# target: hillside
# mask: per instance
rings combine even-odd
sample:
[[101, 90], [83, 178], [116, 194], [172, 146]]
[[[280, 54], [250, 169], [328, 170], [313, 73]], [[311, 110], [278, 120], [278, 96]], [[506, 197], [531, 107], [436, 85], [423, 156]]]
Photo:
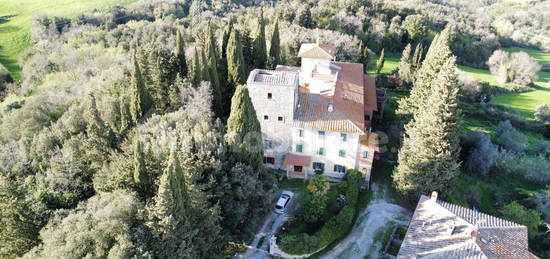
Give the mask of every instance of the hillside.
[[115, 5], [124, 5], [137, 1], [135, 0], [91, 0], [87, 1], [71, 0], [24, 0], [18, 1], [4, 0], [0, 0], [0, 37], [0, 62], [11, 71], [16, 79], [20, 79], [20, 66], [17, 60], [25, 50], [31, 46], [31, 26], [33, 16], [44, 13], [54, 16], [71, 17], [93, 10], [105, 10]]

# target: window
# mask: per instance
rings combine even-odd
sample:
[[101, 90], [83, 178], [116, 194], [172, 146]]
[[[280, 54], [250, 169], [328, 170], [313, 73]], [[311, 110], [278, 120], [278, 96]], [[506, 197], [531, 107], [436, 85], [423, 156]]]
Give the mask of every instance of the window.
[[341, 165], [335, 164], [334, 167], [334, 171], [337, 172], [341, 173], [345, 173], [346, 169], [346, 167]]
[[268, 115], [264, 115], [264, 120], [268, 120]]
[[317, 154], [320, 155], [325, 155], [325, 148], [321, 148], [323, 147], [319, 148]]
[[272, 99], [272, 93], [268, 93], [267, 95], [267, 99]]
[[342, 142], [346, 142], [347, 140], [347, 134], [345, 133], [341, 133], [340, 136]]
[[324, 163], [317, 162], [313, 162], [313, 167], [314, 171], [323, 173], [324, 171], [324, 165], [325, 167]]
[[370, 115], [366, 114], [364, 117], [365, 121], [370, 121]]
[[345, 150], [339, 150], [339, 156], [341, 157], [345, 157], [346, 153]]
[[298, 133], [299, 137], [303, 137], [304, 133], [304, 130], [302, 129], [298, 129]]
[[324, 138], [325, 136], [325, 131], [318, 131], [318, 134], [320, 138]]
[[264, 140], [264, 147], [267, 149], [271, 149], [273, 146], [273, 141], [269, 140]]
[[302, 172], [303, 168], [302, 166], [294, 166], [294, 171], [297, 172]]
[[369, 154], [368, 150], [367, 152], [366, 150], [363, 154], [363, 158], [368, 158]]
[[296, 144], [296, 152], [303, 152], [303, 145], [302, 144], [298, 144], [297, 146]]
[[278, 119], [278, 121], [283, 121], [283, 117], [281, 116], [279, 116]]
[[264, 163], [267, 164], [275, 164], [275, 158], [273, 157], [264, 157]]

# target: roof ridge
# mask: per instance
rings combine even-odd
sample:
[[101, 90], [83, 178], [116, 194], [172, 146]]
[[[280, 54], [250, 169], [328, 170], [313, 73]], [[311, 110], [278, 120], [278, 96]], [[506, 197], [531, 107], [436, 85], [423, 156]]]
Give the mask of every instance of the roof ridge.
[[[476, 211], [472, 209], [455, 204], [444, 201], [438, 199], [436, 202], [443, 208], [454, 214], [458, 217], [461, 218], [467, 222], [480, 228], [495, 228], [518, 227], [525, 227], [525, 226], [508, 220], [493, 216], [489, 214], [482, 212]], [[452, 211], [453, 208], [459, 209], [466, 210], [467, 214], [466, 216], [472, 216], [479, 214], [490, 219], [498, 221], [492, 224], [497, 224], [499, 226], [477, 226], [480, 219], [476, 219], [478, 222], [472, 222], [463, 215], [458, 215], [457, 211]], [[497, 223], [506, 223], [504, 224], [499, 224]]]

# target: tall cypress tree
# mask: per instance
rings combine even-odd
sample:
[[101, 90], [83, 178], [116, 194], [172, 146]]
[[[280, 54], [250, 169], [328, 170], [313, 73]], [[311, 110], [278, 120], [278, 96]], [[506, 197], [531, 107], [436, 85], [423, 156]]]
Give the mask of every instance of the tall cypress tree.
[[264, 68], [266, 67], [267, 59], [267, 52], [265, 32], [265, 24], [263, 16], [263, 9], [260, 9], [260, 15], [258, 23], [258, 29], [256, 37], [254, 41], [253, 48], [253, 53], [255, 68]]
[[379, 59], [377, 61], [376, 65], [377, 65], [376, 69], [376, 73], [379, 74], [382, 69], [384, 65], [385, 60], [385, 56], [384, 49], [382, 49]]
[[145, 88], [145, 83], [141, 71], [140, 67], [137, 61], [136, 55], [134, 55], [134, 70], [132, 76], [131, 86], [130, 103], [130, 111], [132, 118], [133, 124], [137, 124], [142, 117], [149, 109], [151, 105], [147, 92]]
[[210, 81], [210, 70], [208, 64], [208, 60], [207, 60], [204, 48], [201, 48], [200, 53], [200, 57], [201, 57], [200, 61], [201, 73], [201, 81]]
[[459, 138], [459, 132], [460, 125], [459, 121], [458, 96], [459, 87], [457, 81], [455, 57], [447, 58], [438, 69], [430, 94], [425, 102], [430, 104], [430, 108], [417, 111], [414, 115], [413, 121], [406, 125], [406, 131], [402, 147], [399, 153], [398, 164], [393, 176], [398, 190], [412, 199], [417, 199], [419, 194], [425, 194], [434, 191], [444, 192], [450, 185], [453, 179], [459, 172], [459, 164], [458, 160], [460, 151]]
[[418, 43], [416, 47], [411, 62], [412, 70], [415, 72], [421, 65], [421, 64], [423, 57], [423, 47], [422, 43]]
[[200, 81], [201, 82], [203, 75], [203, 74], [201, 70], [201, 64], [199, 60], [201, 53], [196, 49], [198, 48], [194, 47], [193, 67], [192, 81], [195, 86], [199, 85]]
[[358, 62], [362, 64], [363, 64], [363, 72], [366, 73], [367, 73], [369, 61], [370, 56], [369, 58], [370, 53], [368, 47], [362, 42], [364, 41], [360, 41], [359, 50], [359, 57]]
[[223, 114], [222, 95], [218, 71], [218, 55], [216, 50], [215, 39], [209, 22], [205, 40], [206, 62], [204, 67], [207, 68], [212, 89], [213, 99], [213, 110], [217, 117], [222, 117], [224, 113]]
[[178, 69], [178, 73], [179, 73], [181, 77], [187, 77], [188, 73], [188, 68], [185, 53], [185, 48], [184, 44], [183, 37], [180, 31], [178, 29], [176, 37], [176, 49], [175, 51], [176, 61]]
[[227, 48], [232, 29], [233, 25], [233, 21], [234, 20], [230, 19], [223, 32], [221, 46], [220, 57], [220, 61], [218, 65], [219, 69], [218, 68], [220, 79], [220, 85], [222, 97], [222, 104], [224, 112], [224, 117], [227, 116], [230, 108], [230, 102], [232, 94], [231, 86], [229, 85], [228, 76], [227, 52]]
[[435, 37], [430, 46], [421, 67], [416, 73], [411, 92], [410, 97], [402, 98], [399, 102], [399, 107], [397, 111], [398, 114], [403, 115], [403, 120], [406, 122], [412, 118], [418, 109], [423, 109], [427, 107], [426, 102], [430, 93], [430, 90], [435, 81], [434, 81], [439, 73], [442, 66], [447, 60], [453, 56], [449, 44], [452, 29], [451, 26], [447, 26], [441, 33]]
[[143, 147], [141, 141], [135, 141], [134, 154], [134, 159], [133, 163], [134, 169], [134, 175], [133, 173], [134, 182], [142, 199], [146, 199], [152, 197], [152, 188], [150, 178], [147, 172], [146, 172], [144, 156]]
[[242, 48], [241, 48], [239, 32], [237, 30], [233, 30], [230, 37], [227, 49], [228, 75], [228, 81], [233, 90], [229, 92], [232, 94], [235, 88], [239, 85], [246, 83], [246, 66], [244, 61]]
[[154, 206], [149, 209], [149, 225], [159, 240], [151, 245], [156, 249], [156, 256], [163, 258], [197, 258], [197, 249], [194, 245], [193, 240], [197, 235], [194, 227], [189, 219], [188, 208], [190, 205], [185, 180], [182, 169], [175, 151], [172, 151], [168, 161], [168, 165], [161, 176], [157, 194], [154, 199]]
[[399, 78], [403, 85], [404, 86], [408, 87], [411, 83], [413, 80], [413, 74], [411, 62], [411, 43], [407, 44], [402, 53], [402, 56], [400, 60], [399, 69], [399, 73], [398, 71]]
[[276, 66], [281, 64], [281, 56], [280, 41], [279, 22], [278, 17], [275, 21], [273, 32], [272, 34], [270, 47], [269, 51], [269, 55], [271, 59], [272, 64], [272, 68], [275, 68]]
[[244, 84], [237, 87], [231, 103], [231, 112], [227, 122], [227, 129], [226, 140], [229, 149], [234, 155], [233, 157], [239, 162], [252, 166], [255, 168], [261, 166], [263, 159], [263, 146], [261, 138], [261, 131], [260, 124], [256, 116], [256, 113], [249, 95], [247, 87]]

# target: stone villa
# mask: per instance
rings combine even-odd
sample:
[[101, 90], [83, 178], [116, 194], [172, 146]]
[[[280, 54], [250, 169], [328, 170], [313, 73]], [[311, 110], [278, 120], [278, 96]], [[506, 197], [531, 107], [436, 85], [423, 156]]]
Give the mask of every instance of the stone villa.
[[429, 197], [422, 195], [413, 216], [397, 257], [397, 259], [430, 258], [519, 258], [523, 259], [532, 258], [539, 258], [528, 251], [528, 232], [527, 227], [463, 207], [438, 200], [436, 191]]
[[306, 179], [319, 171], [332, 180], [338, 180], [344, 177], [346, 169], [354, 168], [363, 172], [367, 181], [369, 178], [374, 156], [378, 149], [378, 137], [371, 130], [373, 116], [381, 114], [385, 100], [385, 91], [376, 91], [374, 78], [365, 75], [362, 63], [335, 62], [336, 50], [333, 46], [306, 43], [301, 46], [298, 55], [301, 59], [301, 67], [277, 66], [275, 70], [266, 70], [256, 69], [251, 72], [247, 81], [250, 96], [260, 122], [265, 153], [264, 162], [267, 167], [286, 171], [287, 176]]

